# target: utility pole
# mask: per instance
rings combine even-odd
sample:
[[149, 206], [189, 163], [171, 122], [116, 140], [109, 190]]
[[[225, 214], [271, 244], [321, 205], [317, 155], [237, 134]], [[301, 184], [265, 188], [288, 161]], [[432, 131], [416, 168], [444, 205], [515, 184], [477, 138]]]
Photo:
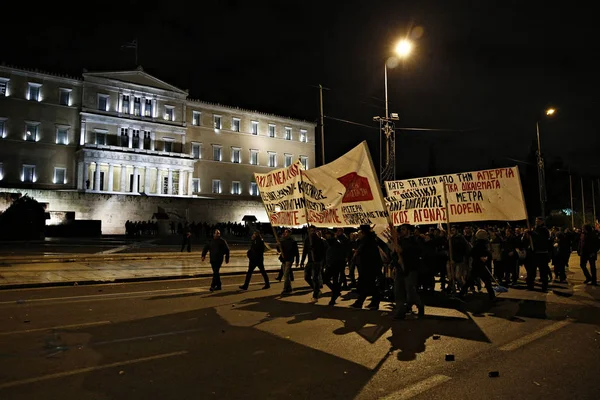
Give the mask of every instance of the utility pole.
[[580, 178], [581, 184], [582, 203], [583, 222], [583, 225], [587, 224], [586, 223], [585, 204], [584, 196], [584, 192], [583, 177]]
[[545, 206], [546, 198], [545, 177], [544, 162], [541, 151], [541, 147], [539, 126], [539, 122], [536, 121], [537, 149], [537, 157], [538, 179], [539, 190], [540, 202], [541, 214], [542, 218], [545, 218]]
[[574, 213], [573, 194], [573, 190], [572, 175], [570, 171], [569, 170], [569, 174], [570, 194], [571, 214], [571, 224], [572, 224], [571, 228], [574, 229], [575, 229]]
[[321, 165], [325, 165], [325, 147], [324, 128], [324, 124], [323, 101], [323, 87], [320, 83], [319, 86], [320, 108], [320, 123], [321, 145]]

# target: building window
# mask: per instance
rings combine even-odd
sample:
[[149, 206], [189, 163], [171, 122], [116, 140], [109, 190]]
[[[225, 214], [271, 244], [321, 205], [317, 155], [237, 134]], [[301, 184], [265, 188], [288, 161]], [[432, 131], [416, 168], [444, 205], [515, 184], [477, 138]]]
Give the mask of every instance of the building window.
[[143, 148], [147, 150], [152, 150], [152, 141], [151, 132], [149, 131], [144, 131]]
[[137, 149], [141, 148], [140, 147], [140, 134], [139, 130], [132, 130], [132, 148]]
[[268, 131], [269, 137], [274, 138], [275, 136], [275, 132], [276, 128], [274, 124], [269, 124], [268, 129]]
[[239, 118], [233, 118], [232, 121], [232, 131], [236, 132], [240, 132], [240, 122], [241, 122]]
[[121, 128], [121, 136], [120, 134], [121, 140], [121, 147], [129, 147], [129, 143], [128, 130], [127, 128]]
[[200, 180], [197, 178], [193, 178], [192, 181], [192, 193], [199, 193], [200, 191]]
[[9, 80], [4, 78], [0, 78], [0, 96], [8, 96], [8, 84]]
[[212, 193], [218, 194], [221, 193], [221, 181], [217, 179], [213, 180], [212, 181]]
[[107, 132], [105, 131], [95, 131], [96, 138], [96, 145], [106, 145], [107, 143]]
[[201, 157], [201, 144], [192, 143], [192, 155], [194, 159], [200, 159]]
[[134, 115], [137, 116], [141, 116], [141, 98], [139, 97], [134, 97]]
[[152, 107], [153, 109], [152, 99], [145, 99], [144, 116], [147, 117], [151, 117], [153, 116], [153, 112]]
[[102, 94], [98, 94], [98, 110], [103, 111], [108, 111], [109, 109], [109, 95]]
[[5, 123], [6, 119], [0, 118], [0, 138], [4, 138], [6, 137], [5, 128]]
[[291, 140], [292, 138], [292, 128], [288, 127], [285, 127], [285, 140]]
[[164, 151], [167, 152], [172, 152], [173, 148], [173, 142], [169, 140], [163, 139], [164, 145]]
[[130, 101], [128, 100], [130, 99], [129, 95], [123, 95], [122, 97], [122, 101], [121, 112], [127, 114], [129, 114]]
[[214, 129], [222, 129], [222, 125], [221, 116], [216, 115], [215, 114], [213, 118], [214, 124]]
[[35, 123], [31, 122], [32, 123], [26, 123], [25, 135], [24, 139], [27, 141], [32, 141], [34, 142], [38, 140], [39, 123]]
[[65, 106], [70, 106], [71, 104], [71, 89], [64, 88], [60, 88], [59, 91], [59, 104]]
[[35, 170], [35, 165], [25, 165], [27, 164], [23, 165], [22, 177], [22, 181], [25, 182], [32, 183], [36, 181]]
[[168, 121], [173, 121], [175, 120], [174, 113], [174, 107], [172, 106], [165, 106], [165, 112], [164, 119]]
[[233, 147], [231, 148], [232, 154], [231, 152], [232, 163], [241, 163], [241, 149], [237, 147]]
[[66, 127], [57, 127], [56, 136], [56, 143], [62, 145], [67, 145], [68, 143], [68, 128]]
[[216, 161], [222, 161], [222, 147], [219, 145], [213, 145], [213, 160]]
[[241, 183], [238, 181], [233, 181], [232, 184], [231, 193], [235, 195], [240, 195], [241, 193]]
[[251, 124], [251, 134], [254, 135], [258, 135], [258, 121], [252, 121]]
[[268, 152], [268, 166], [271, 167], [276, 167], [277, 165], [276, 153], [272, 152]]
[[28, 87], [27, 100], [40, 101], [41, 101], [41, 94], [40, 96], [41, 88], [42, 84], [33, 83], [29, 82], [31, 83], [28, 83]]
[[196, 126], [200, 126], [201, 114], [201, 113], [197, 111], [193, 111], [192, 114], [192, 125]]
[[293, 164], [292, 163], [293, 158], [292, 154], [286, 154], [288, 153], [284, 154], [284, 167], [288, 167]]
[[66, 184], [66, 168], [59, 168], [55, 167], [54, 170], [54, 176], [53, 183], [56, 184]]
[[309, 169], [308, 162], [308, 157], [306, 156], [302, 156], [301, 154], [300, 159], [300, 161], [303, 166], [305, 170], [307, 170]]
[[258, 165], [258, 150], [250, 150], [250, 164], [253, 165]]
[[258, 196], [259, 194], [258, 190], [258, 186], [256, 182], [251, 182], [250, 185], [250, 195], [253, 196]]
[[3, 163], [0, 162], [0, 180], [4, 179], [3, 178]]
[[305, 130], [300, 130], [300, 142], [307, 142], [307, 131]]

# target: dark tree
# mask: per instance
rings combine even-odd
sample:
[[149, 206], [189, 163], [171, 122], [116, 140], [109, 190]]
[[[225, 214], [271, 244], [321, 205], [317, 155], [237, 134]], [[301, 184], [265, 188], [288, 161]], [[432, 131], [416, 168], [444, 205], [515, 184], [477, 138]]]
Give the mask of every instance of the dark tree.
[[0, 238], [3, 240], [38, 240], [44, 238], [44, 233], [46, 214], [43, 204], [26, 195], [15, 200], [0, 216]]

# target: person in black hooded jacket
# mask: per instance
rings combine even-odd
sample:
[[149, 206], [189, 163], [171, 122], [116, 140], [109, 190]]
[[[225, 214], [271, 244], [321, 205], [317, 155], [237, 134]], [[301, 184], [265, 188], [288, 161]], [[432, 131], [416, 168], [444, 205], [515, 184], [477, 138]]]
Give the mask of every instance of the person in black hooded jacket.
[[244, 284], [238, 288], [243, 290], [247, 290], [254, 270], [257, 266], [265, 282], [263, 289], [269, 289], [270, 287], [269, 279], [264, 267], [264, 253], [266, 249], [266, 246], [262, 237], [258, 231], [255, 231], [251, 238], [250, 248], [247, 253], [247, 256], [249, 260], [249, 265]]
[[461, 298], [465, 296], [469, 287], [473, 285], [476, 279], [480, 279], [483, 281], [489, 297], [491, 301], [495, 300], [495, 293], [492, 286], [491, 275], [492, 259], [492, 255], [488, 248], [489, 241], [487, 232], [484, 230], [478, 230], [475, 236], [475, 242], [470, 252], [470, 256], [472, 259], [472, 267], [466, 283], [461, 289], [459, 296]]

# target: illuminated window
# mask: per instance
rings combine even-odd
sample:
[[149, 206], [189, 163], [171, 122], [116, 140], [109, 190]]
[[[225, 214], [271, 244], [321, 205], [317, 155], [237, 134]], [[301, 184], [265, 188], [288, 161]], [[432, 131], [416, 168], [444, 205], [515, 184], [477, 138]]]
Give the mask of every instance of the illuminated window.
[[221, 181], [217, 179], [216, 180], [212, 180], [212, 193], [218, 194], [221, 193]]
[[200, 159], [201, 157], [201, 144], [197, 143], [192, 143], [192, 155], [194, 159]]
[[221, 116], [217, 115], [214, 115], [213, 120], [215, 130], [216, 129], [222, 129], [222, 121]]
[[285, 127], [285, 140], [291, 140], [292, 138], [292, 128], [288, 127]]
[[258, 165], [258, 150], [252, 150], [251, 148], [250, 153], [250, 164], [253, 165]]
[[5, 128], [6, 120], [5, 118], [0, 118], [0, 138], [5, 138], [6, 136]]
[[25, 133], [25, 138], [23, 138], [27, 141], [32, 141], [34, 142], [38, 140], [38, 136], [39, 128], [40, 123], [32, 122], [28, 122], [27, 124], [26, 122]]
[[30, 83], [32, 82], [28, 83], [28, 88], [27, 99], [30, 100], [37, 101], [41, 101], [41, 95], [40, 97], [41, 87], [43, 85], [36, 83]]
[[232, 150], [232, 163], [241, 163], [241, 149], [237, 147], [232, 147], [231, 152]]
[[66, 168], [59, 168], [55, 167], [54, 170], [54, 178], [53, 182], [56, 184], [66, 184]]
[[173, 150], [173, 141], [165, 139], [163, 139], [164, 145], [164, 151], [167, 152], [172, 152]]
[[134, 115], [137, 116], [141, 116], [141, 98], [139, 97], [134, 97]]
[[258, 135], [258, 121], [252, 121], [251, 124], [251, 134], [254, 135]]
[[152, 117], [153, 115], [153, 108], [152, 99], [145, 99], [144, 114], [145, 117]]
[[66, 127], [57, 127], [56, 138], [56, 142], [57, 144], [66, 145], [68, 144], [68, 128]]
[[175, 121], [174, 111], [174, 107], [172, 106], [165, 106], [165, 112], [164, 119], [168, 121]]
[[192, 193], [196, 193], [200, 192], [200, 180], [197, 178], [193, 178], [192, 181]]
[[277, 154], [273, 152], [269, 152], [268, 155], [268, 166], [271, 167], [276, 167], [277, 165], [277, 157], [276, 159]]
[[8, 84], [9, 80], [5, 78], [0, 78], [0, 96], [7, 96], [8, 94]]
[[[232, 121], [232, 131], [236, 132], [240, 132], [240, 122], [241, 122], [239, 118], [233, 118]], [[216, 126], [215, 127], [216, 129]]]
[[231, 193], [236, 195], [240, 195], [241, 193], [241, 183], [238, 181], [234, 181], [233, 180], [232, 185]]
[[254, 196], [258, 196], [259, 194], [258, 186], [256, 182], [251, 182], [250, 185], [250, 195]]
[[222, 149], [221, 145], [213, 145], [213, 161], [222, 161]]
[[129, 147], [129, 143], [128, 130], [127, 128], [121, 128], [121, 136], [120, 134], [121, 140], [121, 147]]
[[96, 144], [99, 145], [106, 145], [107, 143], [107, 131], [101, 130], [96, 130], [95, 132], [96, 140]]
[[275, 125], [269, 123], [268, 130], [269, 137], [274, 138], [276, 134], [276, 129]]
[[305, 170], [308, 170], [309, 166], [308, 165], [308, 157], [306, 156], [302, 156], [301, 154], [300, 159], [300, 161], [302, 164]]
[[103, 94], [98, 94], [98, 110], [103, 111], [108, 111], [109, 109], [109, 95]]
[[196, 126], [200, 126], [201, 117], [201, 113], [197, 111], [193, 111], [192, 114], [192, 125]]
[[307, 131], [305, 130], [300, 130], [300, 142], [307, 142]]
[[71, 89], [64, 88], [60, 88], [59, 91], [59, 104], [65, 106], [69, 106], [71, 105], [70, 101], [71, 95]]
[[292, 154], [284, 154], [284, 167], [288, 167], [293, 164], [292, 163], [293, 158]]
[[129, 95], [123, 95], [122, 97], [122, 101], [121, 112], [127, 114], [129, 114], [129, 109], [130, 99]]
[[23, 165], [23, 170], [22, 181], [25, 182], [31, 183], [35, 182], [35, 165], [25, 165], [27, 164]]

